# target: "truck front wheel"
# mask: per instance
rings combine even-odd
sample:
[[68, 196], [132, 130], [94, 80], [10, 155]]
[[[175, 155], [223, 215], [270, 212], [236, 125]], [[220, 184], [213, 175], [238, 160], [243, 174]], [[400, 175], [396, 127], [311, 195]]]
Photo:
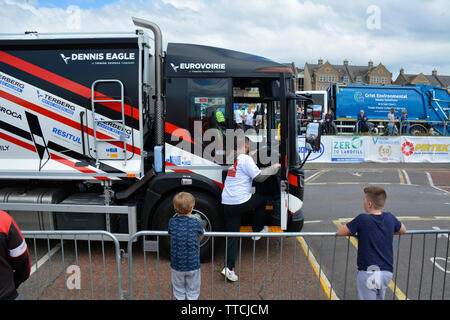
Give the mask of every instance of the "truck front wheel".
[[[223, 211], [222, 206], [219, 201], [206, 194], [198, 192], [191, 192], [195, 199], [195, 206], [193, 211], [191, 217], [199, 220], [206, 232], [215, 231], [223, 231], [224, 227]], [[166, 197], [157, 208], [153, 218], [152, 225], [150, 229], [155, 230], [162, 230], [167, 231], [169, 221], [175, 214], [173, 206], [173, 195]], [[214, 242], [211, 237], [205, 236], [200, 243], [200, 255], [201, 261], [205, 261], [211, 257], [213, 242], [215, 247], [220, 243], [221, 238], [215, 238]], [[159, 247], [160, 253], [170, 258], [170, 236], [163, 236], [159, 238]]]

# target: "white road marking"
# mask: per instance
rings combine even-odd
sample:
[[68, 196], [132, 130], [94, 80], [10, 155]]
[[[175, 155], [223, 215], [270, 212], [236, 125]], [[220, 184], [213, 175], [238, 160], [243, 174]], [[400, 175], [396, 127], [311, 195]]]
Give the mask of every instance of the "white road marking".
[[405, 178], [406, 182], [406, 184], [411, 185], [411, 181], [408, 174], [407, 174], [406, 170], [403, 169], [401, 170]]
[[[441, 265], [436, 262], [436, 260], [440, 260], [444, 261], [444, 263], [446, 266], [449, 261], [450, 263], [450, 258], [439, 257], [433, 258], [435, 257], [431, 257], [430, 260], [437, 268], [444, 272], [449, 273], [450, 273], [450, 270], [445, 270]], [[446, 262], [447, 260], [447, 264]]]
[[312, 220], [310, 221], [304, 221], [304, 224], [313, 223], [320, 223], [323, 221], [321, 220]]
[[[446, 233], [439, 233], [437, 237], [439, 238], [443, 237], [448, 239], [450, 241], [449, 235]], [[435, 230], [442, 230], [439, 227], [433, 226], [432, 229]]]
[[450, 192], [442, 189], [438, 187], [435, 186], [433, 182], [432, 178], [429, 172], [425, 172], [427, 176], [430, 186], [433, 188], [448, 194], [450, 194]]
[[31, 267], [30, 272], [30, 276], [34, 273], [35, 273], [37, 269], [45, 263], [52, 256], [58, 251], [60, 250], [61, 246], [62, 245], [58, 244], [54, 247], [44, 256], [35, 264]]

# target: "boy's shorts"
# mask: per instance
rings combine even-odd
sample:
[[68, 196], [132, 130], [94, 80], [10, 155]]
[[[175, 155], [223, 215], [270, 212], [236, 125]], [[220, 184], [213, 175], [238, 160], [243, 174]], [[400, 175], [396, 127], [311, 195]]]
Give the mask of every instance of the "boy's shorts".
[[171, 279], [173, 290], [173, 294], [177, 300], [197, 300], [200, 294], [201, 278], [201, 269], [190, 271], [182, 272], [171, 269]]
[[392, 278], [392, 272], [386, 271], [364, 271], [358, 270], [357, 275], [357, 281], [358, 295], [360, 300], [384, 300], [386, 290]]

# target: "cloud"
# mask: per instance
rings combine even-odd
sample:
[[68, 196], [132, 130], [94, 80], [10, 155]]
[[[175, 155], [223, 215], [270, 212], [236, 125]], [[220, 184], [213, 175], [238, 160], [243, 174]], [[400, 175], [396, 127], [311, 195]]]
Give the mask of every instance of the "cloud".
[[[97, 2], [95, 7], [89, 7], [89, 1], [84, 1], [82, 7], [51, 6], [37, 1], [29, 1], [27, 5], [17, 0], [0, 0], [0, 16], [2, 20], [0, 32], [21, 33], [28, 29], [43, 32], [90, 32], [133, 31], [132, 15], [156, 22], [162, 29], [164, 42], [183, 42], [217, 46], [260, 55], [281, 62], [295, 62], [298, 67], [303, 67], [305, 62], [315, 63], [319, 57], [340, 65], [345, 58], [352, 64], [366, 65], [369, 60], [383, 63], [396, 75], [402, 65], [408, 73], [431, 73], [432, 68], [438, 68], [440, 74], [450, 74], [450, 63], [447, 56], [450, 51], [450, 13], [446, 0], [376, 1], [324, 0], [320, 1], [278, 0], [216, 0], [212, 1], [202, 0], [104, 1], [102, 5]], [[368, 20], [373, 12], [366, 11], [371, 4], [379, 8], [379, 29], [368, 28]]]

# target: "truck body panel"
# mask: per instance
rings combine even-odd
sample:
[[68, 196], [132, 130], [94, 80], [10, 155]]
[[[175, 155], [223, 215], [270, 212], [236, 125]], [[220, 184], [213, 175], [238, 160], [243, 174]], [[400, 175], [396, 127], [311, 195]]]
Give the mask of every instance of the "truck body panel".
[[330, 100], [330, 106], [334, 112], [336, 120], [341, 121], [356, 120], [360, 110], [363, 110], [369, 121], [388, 121], [387, 115], [393, 107], [394, 108], [396, 117], [400, 118], [403, 109], [407, 109], [408, 120], [412, 123], [421, 123], [426, 127], [433, 125], [440, 134], [449, 134], [446, 125], [449, 119], [449, 114], [450, 94], [446, 89], [426, 85], [404, 86], [381, 86], [359, 85], [351, 85], [335, 84], [329, 88], [328, 93]]
[[[154, 39], [140, 29], [128, 34], [24, 35], [4, 39], [0, 37], [0, 209], [49, 212], [50, 228], [104, 228], [108, 231], [132, 234], [138, 229], [167, 229], [168, 220], [174, 215], [172, 199], [175, 192], [184, 191], [192, 192], [196, 198], [195, 214], [205, 223], [207, 231], [221, 230], [224, 225], [220, 197], [227, 171], [232, 164], [225, 156], [232, 151], [225, 142], [233, 139], [224, 130], [235, 130], [233, 119], [238, 104], [257, 104], [265, 111], [264, 124], [259, 134], [245, 133], [261, 149], [272, 152], [281, 166], [280, 172], [269, 181], [255, 185], [256, 191], [264, 193], [271, 208], [267, 217], [289, 231], [299, 231], [304, 223], [302, 215], [304, 174], [298, 157], [294, 81], [292, 70], [284, 65], [262, 57], [236, 51], [199, 45], [169, 43], [165, 55], [161, 50], [160, 36], [156, 25], [153, 29]], [[218, 111], [225, 120], [222, 127], [218, 127]], [[139, 20], [144, 28], [152, 24]], [[257, 164], [262, 164], [262, 158], [258, 153]], [[215, 137], [206, 136], [209, 128]], [[275, 140], [271, 132], [277, 132]], [[204, 254], [212, 251], [206, 248]]]
[[[19, 179], [30, 177], [37, 179], [68, 179], [72, 180], [101, 179], [119, 179], [131, 175], [138, 177], [143, 176], [142, 150], [144, 130], [142, 121], [141, 84], [141, 51], [137, 35], [120, 38], [51, 39], [5, 40], [0, 42], [0, 130], [3, 150], [0, 154], [0, 178]], [[92, 88], [94, 81], [114, 78], [124, 85], [123, 97], [118, 83], [100, 81]], [[115, 102], [123, 99], [123, 108], [120, 102]], [[103, 100], [109, 102], [97, 102]]]

